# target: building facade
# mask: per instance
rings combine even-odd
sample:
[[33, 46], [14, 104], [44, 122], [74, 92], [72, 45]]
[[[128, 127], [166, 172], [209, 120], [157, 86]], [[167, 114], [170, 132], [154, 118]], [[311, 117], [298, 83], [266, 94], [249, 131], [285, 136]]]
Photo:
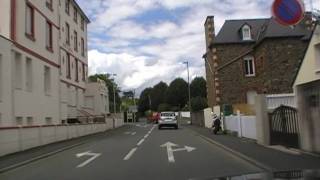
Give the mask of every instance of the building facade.
[[313, 152], [320, 152], [320, 113], [320, 25], [317, 25], [313, 33], [313, 35], [307, 50], [305, 56], [301, 65], [293, 86], [297, 96], [297, 100], [299, 116], [300, 140], [302, 149]]
[[76, 117], [79, 109], [84, 108], [84, 99], [85, 83], [87, 79], [87, 24], [89, 20], [78, 6], [74, 0], [48, 0], [44, 1], [32, 0], [0, 0], [0, 15], [1, 19], [0, 24], [0, 126], [14, 126], [21, 125], [23, 126], [60, 124], [62, 122], [66, 122], [69, 117]]
[[272, 18], [260, 19], [226, 20], [219, 33], [215, 36], [214, 25], [214, 16], [209, 16], [205, 22], [206, 42], [207, 49], [204, 56], [206, 63], [207, 89], [208, 93], [208, 103], [211, 108], [216, 105], [229, 104], [254, 104], [256, 94], [269, 94], [292, 93], [292, 86], [299, 67], [309, 43], [312, 30], [311, 25], [311, 21], [308, 15], [300, 24], [293, 28], [281, 26]]
[[59, 54], [60, 70], [60, 105], [61, 119], [64, 123], [71, 119], [71, 121], [75, 119], [79, 116], [84, 116], [81, 113], [84, 107], [84, 99], [88, 70], [87, 43], [87, 24], [89, 23], [89, 19], [85, 15], [74, 0], [60, 0], [59, 10], [60, 20], [59, 24], [60, 28]]

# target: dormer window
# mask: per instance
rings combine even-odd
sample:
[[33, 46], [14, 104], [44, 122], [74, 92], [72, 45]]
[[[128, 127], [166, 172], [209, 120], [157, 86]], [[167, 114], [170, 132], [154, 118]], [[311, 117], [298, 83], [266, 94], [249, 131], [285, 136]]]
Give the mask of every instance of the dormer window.
[[248, 40], [252, 40], [251, 34], [251, 30], [250, 26], [246, 25], [245, 24], [242, 28], [242, 38], [244, 41]]

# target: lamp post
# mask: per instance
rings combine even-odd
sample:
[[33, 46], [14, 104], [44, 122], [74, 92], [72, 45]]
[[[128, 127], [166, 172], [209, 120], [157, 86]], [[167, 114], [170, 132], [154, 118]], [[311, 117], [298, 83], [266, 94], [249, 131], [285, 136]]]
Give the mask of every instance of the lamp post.
[[113, 92], [114, 98], [113, 99], [113, 103], [114, 115], [116, 112], [116, 103], [115, 96], [116, 98], [115, 93], [116, 95], [115, 90], [115, 76], [116, 78], [117, 74], [112, 74], [114, 82], [113, 83]]
[[186, 61], [182, 63], [185, 64], [186, 64], [187, 68], [188, 80], [188, 97], [189, 101], [188, 105], [190, 114], [190, 123], [192, 124], [191, 109], [191, 96], [190, 87], [190, 83], [189, 68], [189, 63], [190, 62]]

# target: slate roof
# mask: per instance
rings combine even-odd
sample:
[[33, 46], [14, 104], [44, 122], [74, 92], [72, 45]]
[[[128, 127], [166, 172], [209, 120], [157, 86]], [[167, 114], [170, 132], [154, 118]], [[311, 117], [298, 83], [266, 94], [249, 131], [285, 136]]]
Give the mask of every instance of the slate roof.
[[276, 19], [270, 18], [265, 18], [263, 19], [252, 19], [230, 20], [226, 20], [224, 24], [216, 37], [215, 36], [214, 44], [237, 43], [248, 43], [248, 41], [243, 41], [241, 34], [241, 29], [243, 25], [247, 24], [251, 27], [252, 41], [250, 42], [256, 42], [265, 38], [284, 37], [297, 37], [301, 36], [304, 39], [310, 39], [312, 31], [307, 29], [306, 24], [305, 26], [305, 21], [301, 21], [300, 24], [296, 25], [294, 28], [281, 25], [274, 20]]

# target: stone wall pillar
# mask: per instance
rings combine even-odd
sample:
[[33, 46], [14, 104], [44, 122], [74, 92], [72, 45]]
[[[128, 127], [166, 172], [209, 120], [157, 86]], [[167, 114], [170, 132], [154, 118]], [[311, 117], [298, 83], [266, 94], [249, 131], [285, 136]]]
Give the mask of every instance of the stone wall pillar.
[[266, 145], [270, 145], [270, 128], [268, 116], [268, 110], [267, 106], [266, 99], [265, 95], [257, 95], [256, 98], [255, 102], [256, 110], [256, 127], [257, 141], [259, 144]]

